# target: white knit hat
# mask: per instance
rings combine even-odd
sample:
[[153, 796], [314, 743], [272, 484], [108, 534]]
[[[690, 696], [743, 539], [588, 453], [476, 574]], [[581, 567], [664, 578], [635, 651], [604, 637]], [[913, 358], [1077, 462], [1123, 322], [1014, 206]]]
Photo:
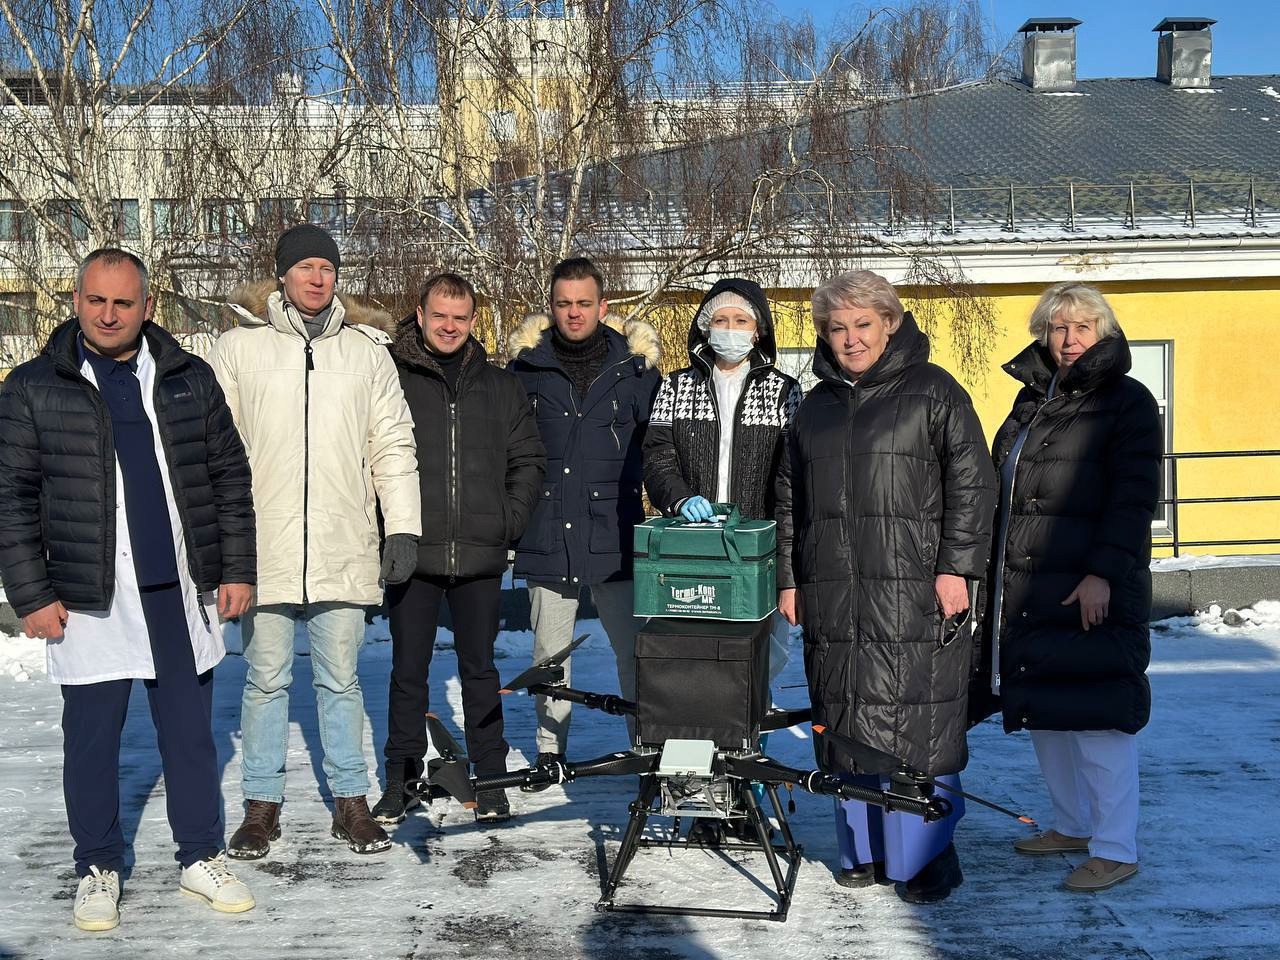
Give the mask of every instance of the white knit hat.
[[708, 332], [711, 321], [719, 310], [732, 307], [740, 309], [751, 315], [759, 327], [761, 319], [758, 311], [754, 304], [741, 294], [731, 290], [725, 290], [703, 304], [697, 316], [697, 324], [704, 334]]

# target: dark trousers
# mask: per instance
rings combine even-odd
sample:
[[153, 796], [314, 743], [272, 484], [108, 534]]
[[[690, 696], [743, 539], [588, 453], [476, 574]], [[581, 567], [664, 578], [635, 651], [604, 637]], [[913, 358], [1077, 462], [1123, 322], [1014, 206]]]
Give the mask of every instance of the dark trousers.
[[[144, 681], [162, 762], [168, 818], [178, 849], [175, 858], [184, 868], [223, 849], [224, 826], [217, 754], [211, 730], [213, 671], [197, 676], [180, 587], [175, 584], [140, 591], [157, 677]], [[80, 685], [63, 685], [64, 794], [78, 877], [87, 875], [93, 865], [120, 871], [126, 846], [120, 824], [119, 768], [121, 736], [127, 712], [132, 682], [131, 678]]]
[[477, 776], [506, 772], [508, 745], [502, 736], [504, 731], [499, 679], [492, 655], [499, 622], [500, 577], [465, 578], [415, 576], [403, 584], [387, 586], [387, 594], [393, 654], [390, 683], [388, 737], [384, 750], [388, 779], [420, 777], [428, 744], [424, 715], [429, 711], [428, 673], [433, 651], [441, 600], [447, 600], [451, 614], [462, 694], [466, 746]]

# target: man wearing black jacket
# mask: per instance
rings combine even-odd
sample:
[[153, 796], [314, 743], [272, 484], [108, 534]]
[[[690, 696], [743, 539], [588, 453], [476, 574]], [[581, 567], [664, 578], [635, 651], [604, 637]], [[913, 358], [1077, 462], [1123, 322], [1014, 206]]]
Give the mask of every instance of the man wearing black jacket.
[[255, 523], [247, 458], [213, 371], [151, 322], [146, 268], [138, 258], [117, 248], [95, 250], [80, 264], [74, 296], [76, 315], [55, 329], [40, 356], [16, 368], [0, 390], [0, 577], [28, 636], [45, 639], [49, 680], [62, 684], [65, 800], [78, 880], [72, 916], [82, 930], [105, 930], [116, 927], [125, 844], [119, 817], [120, 744], [133, 678], [144, 680], [163, 765], [168, 816], [182, 869], [179, 890], [225, 913], [252, 909], [255, 899], [225, 866], [220, 771], [211, 730], [212, 670], [225, 654], [217, 616], [238, 617], [248, 606], [256, 573]]
[[[499, 593], [509, 545], [523, 533], [543, 478], [546, 456], [524, 391], [516, 377], [488, 363], [485, 348], [471, 335], [477, 302], [471, 283], [456, 274], [442, 273], [426, 281], [416, 313], [399, 324], [391, 350], [414, 424], [422, 502], [422, 527], [416, 572], [407, 582], [386, 587], [393, 647], [386, 760], [386, 790], [372, 813], [381, 823], [400, 823], [418, 798], [405, 795], [404, 782], [421, 775], [427, 742], [424, 717], [429, 707], [428, 675], [441, 601], [449, 601], [462, 691], [466, 744], [478, 777], [506, 772], [508, 746], [504, 739], [498, 675], [492, 655], [499, 622]], [[511, 815], [504, 791], [480, 791], [476, 819], [501, 820]]]

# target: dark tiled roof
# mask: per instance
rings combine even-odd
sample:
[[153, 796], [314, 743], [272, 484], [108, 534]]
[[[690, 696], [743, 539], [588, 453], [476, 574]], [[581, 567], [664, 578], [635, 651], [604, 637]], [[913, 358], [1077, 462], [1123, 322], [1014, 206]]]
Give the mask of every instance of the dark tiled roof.
[[1176, 89], [1154, 79], [1100, 79], [1079, 81], [1072, 93], [1037, 93], [1018, 81], [1000, 80], [973, 84], [913, 98], [912, 124], [918, 127], [917, 136], [926, 147], [925, 169], [933, 182], [955, 186], [1040, 185], [1069, 182], [1104, 183], [1163, 180], [1280, 179], [1280, 75], [1214, 78], [1212, 87], [1205, 90]]

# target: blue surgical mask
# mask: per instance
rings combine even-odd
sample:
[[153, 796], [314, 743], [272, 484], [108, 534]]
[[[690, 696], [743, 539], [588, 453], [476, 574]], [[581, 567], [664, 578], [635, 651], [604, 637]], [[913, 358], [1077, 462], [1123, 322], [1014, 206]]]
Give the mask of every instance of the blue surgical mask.
[[712, 349], [718, 357], [732, 364], [739, 363], [748, 356], [754, 345], [754, 333], [750, 332], [723, 328], [711, 328], [708, 333], [708, 342]]

